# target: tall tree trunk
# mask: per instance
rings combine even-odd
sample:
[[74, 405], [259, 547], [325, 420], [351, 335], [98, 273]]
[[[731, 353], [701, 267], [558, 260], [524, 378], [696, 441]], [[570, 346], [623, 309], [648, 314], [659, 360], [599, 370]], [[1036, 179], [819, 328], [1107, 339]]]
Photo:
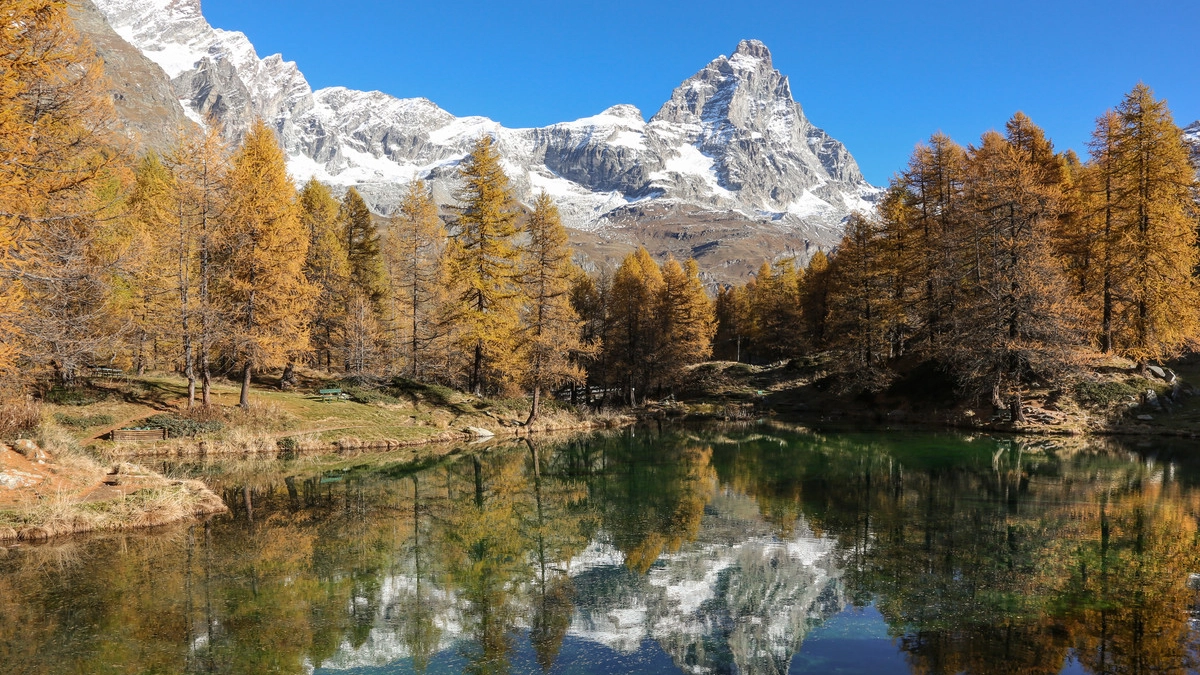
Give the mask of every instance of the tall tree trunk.
[[295, 364], [293, 360], [289, 360], [280, 379], [280, 389], [286, 391], [294, 388], [296, 379], [295, 370]]
[[483, 390], [481, 376], [483, 356], [482, 343], [478, 342], [475, 347], [474, 359], [471, 376], [471, 385], [472, 393], [477, 396], [482, 396]]
[[244, 366], [239, 406], [246, 411], [249, 407], [249, 391], [251, 383], [252, 373], [252, 364], [248, 359]]
[[1023, 412], [1022, 398], [1020, 392], [1018, 391], [1012, 395], [1010, 406], [1010, 416], [1013, 424], [1027, 422]]
[[535, 385], [533, 389], [531, 410], [528, 418], [525, 423], [526, 426], [531, 425], [537, 418], [539, 410], [540, 400], [540, 386]]

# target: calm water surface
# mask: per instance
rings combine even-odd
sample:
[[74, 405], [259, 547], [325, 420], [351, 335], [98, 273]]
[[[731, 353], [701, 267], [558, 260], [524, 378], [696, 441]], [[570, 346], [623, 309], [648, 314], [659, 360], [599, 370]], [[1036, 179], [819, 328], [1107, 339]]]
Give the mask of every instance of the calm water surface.
[[1061, 447], [1052, 443], [943, 435], [814, 435], [749, 426], [740, 429], [641, 431], [591, 436], [564, 443], [513, 444], [457, 455], [415, 472], [385, 455], [344, 459], [222, 462], [174, 466], [174, 472], [202, 476], [220, 489], [232, 512], [204, 523], [149, 534], [98, 537], [40, 547], [0, 548], [0, 673], [1196, 673], [1200, 643], [1199, 585], [1200, 448], [1133, 447], [1107, 442]]

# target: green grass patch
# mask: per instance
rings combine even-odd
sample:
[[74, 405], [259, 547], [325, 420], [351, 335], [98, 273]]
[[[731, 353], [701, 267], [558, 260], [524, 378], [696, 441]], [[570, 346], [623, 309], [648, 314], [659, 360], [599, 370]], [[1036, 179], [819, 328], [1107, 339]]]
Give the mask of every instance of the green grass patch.
[[114, 424], [116, 420], [112, 415], [106, 414], [84, 415], [72, 415], [64, 413], [55, 413], [53, 417], [56, 422], [63, 426], [75, 429], [86, 429], [95, 427], [108, 426]]

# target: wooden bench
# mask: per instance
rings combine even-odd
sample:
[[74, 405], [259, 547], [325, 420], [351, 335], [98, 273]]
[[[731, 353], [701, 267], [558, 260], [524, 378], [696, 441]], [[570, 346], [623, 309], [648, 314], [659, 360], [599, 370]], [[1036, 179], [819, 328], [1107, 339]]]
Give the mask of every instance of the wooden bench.
[[344, 397], [343, 391], [339, 388], [331, 388], [327, 389], [323, 389], [319, 390], [319, 394], [323, 402], [326, 402], [338, 400]]
[[111, 440], [115, 442], [123, 442], [130, 441], [134, 442], [153, 441], [161, 441], [166, 439], [166, 429], [119, 429], [111, 432]]
[[124, 371], [118, 368], [95, 366], [90, 366], [89, 368], [95, 376], [110, 378], [115, 378], [124, 376]]

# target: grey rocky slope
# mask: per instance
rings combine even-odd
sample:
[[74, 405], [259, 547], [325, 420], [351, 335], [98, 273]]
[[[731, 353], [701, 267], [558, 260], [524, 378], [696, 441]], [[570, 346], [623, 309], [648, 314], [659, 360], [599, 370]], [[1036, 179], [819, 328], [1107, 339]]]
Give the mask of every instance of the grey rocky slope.
[[1184, 129], [1184, 138], [1191, 147], [1191, 155], [1195, 166], [1200, 167], [1200, 121], [1196, 121]]
[[457, 165], [482, 133], [495, 136], [521, 200], [544, 190], [556, 199], [567, 225], [577, 231], [576, 243], [599, 257], [613, 257], [644, 240], [645, 212], [666, 231], [686, 232], [709, 223], [721, 223], [693, 250], [651, 249], [658, 254], [698, 255], [710, 267], [739, 277], [763, 260], [836, 244], [844, 218], [853, 210], [870, 209], [879, 192], [864, 179], [846, 147], [810, 122], [793, 98], [788, 79], [773, 67], [770, 53], [760, 41], [742, 41], [731, 57], [720, 56], [678, 87], [661, 110], [648, 121], [634, 106], [617, 105], [591, 117], [541, 128], [510, 129], [484, 117], [455, 117], [425, 98], [400, 99], [378, 92], [363, 92], [337, 87], [313, 91], [295, 64], [274, 55], [261, 60], [244, 34], [212, 28], [202, 16], [199, 0], [95, 0], [117, 32], [162, 67], [185, 110], [199, 123], [217, 119], [235, 139], [257, 117], [275, 127], [288, 152], [291, 172], [298, 181], [314, 176], [334, 186], [357, 186], [377, 213], [391, 213], [411, 178], [428, 179], [442, 203], [453, 201]]
[[147, 148], [164, 149], [173, 142], [177, 130], [190, 124], [161, 68], [114, 32], [103, 15], [90, 0], [80, 0], [71, 5], [71, 15], [80, 33], [92, 46], [103, 62], [117, 114], [136, 149], [143, 150]]

